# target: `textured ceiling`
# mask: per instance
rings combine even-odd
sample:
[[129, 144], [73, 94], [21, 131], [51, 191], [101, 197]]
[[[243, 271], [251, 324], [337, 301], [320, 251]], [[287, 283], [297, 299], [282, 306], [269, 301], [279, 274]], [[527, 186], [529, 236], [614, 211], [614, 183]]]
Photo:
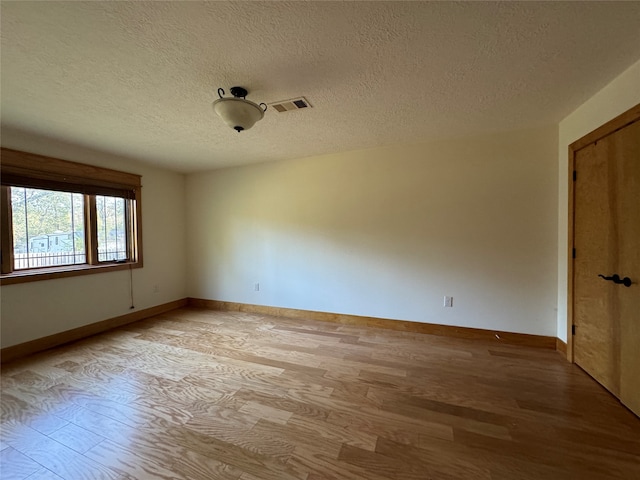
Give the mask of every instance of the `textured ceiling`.
[[[365, 148], [526, 128], [556, 123], [640, 58], [640, 2], [196, 2], [2, 2], [1, 85], [3, 145], [12, 146], [11, 132], [25, 132], [137, 159], [183, 172]], [[218, 87], [227, 89], [235, 84], [249, 88], [248, 100], [267, 103], [304, 95], [315, 108], [283, 113], [271, 110], [250, 130], [239, 134], [223, 124], [210, 108]]]

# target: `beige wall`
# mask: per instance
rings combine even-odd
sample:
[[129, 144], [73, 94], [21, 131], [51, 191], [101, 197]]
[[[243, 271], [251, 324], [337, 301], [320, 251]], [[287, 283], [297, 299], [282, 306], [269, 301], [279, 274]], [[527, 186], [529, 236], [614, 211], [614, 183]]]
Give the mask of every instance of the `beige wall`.
[[[186, 297], [186, 261], [184, 209], [184, 176], [105, 154], [38, 138], [20, 132], [3, 129], [3, 146], [120, 170], [142, 175], [142, 216], [144, 267], [133, 271], [134, 305], [139, 310]], [[124, 271], [107, 273], [5, 286], [0, 287], [2, 320], [1, 327], [3, 348], [52, 334], [130, 313], [130, 272]], [[154, 287], [157, 283], [160, 291], [154, 294]]]
[[[547, 335], [556, 335], [557, 232], [557, 128], [550, 128], [425, 144], [362, 151], [221, 170], [187, 176], [188, 295], [195, 297], [239, 302]], [[454, 308], [443, 308], [443, 295], [454, 296]]]
[[[188, 176], [186, 205], [183, 176], [107, 154], [3, 128], [3, 146], [143, 174], [143, 220], [145, 267], [134, 271], [135, 306], [140, 309], [192, 295], [196, 297], [550, 335], [566, 339], [567, 145], [640, 102], [640, 60], [570, 115], [555, 128], [409, 146], [355, 152], [239, 168]], [[130, 312], [128, 272], [102, 274], [1, 287], [2, 348]], [[442, 308], [443, 295], [454, 295], [454, 309]], [[161, 292], [152, 293], [157, 283]]]
[[568, 146], [575, 141], [634, 106], [640, 103], [640, 60], [639, 60], [576, 110], [560, 122], [559, 129], [558, 160], [559, 164], [558, 205], [558, 305], [557, 336], [566, 342], [567, 336], [567, 301], [568, 229]]

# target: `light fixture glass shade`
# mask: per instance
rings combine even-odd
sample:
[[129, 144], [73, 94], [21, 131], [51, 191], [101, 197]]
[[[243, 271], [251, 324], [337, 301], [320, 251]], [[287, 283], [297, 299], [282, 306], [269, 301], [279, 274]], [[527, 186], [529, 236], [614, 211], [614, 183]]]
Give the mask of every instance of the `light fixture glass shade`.
[[248, 130], [258, 121], [264, 117], [264, 111], [260, 106], [243, 98], [227, 97], [215, 100], [212, 105], [214, 110], [223, 120], [227, 125], [233, 128], [237, 131]]

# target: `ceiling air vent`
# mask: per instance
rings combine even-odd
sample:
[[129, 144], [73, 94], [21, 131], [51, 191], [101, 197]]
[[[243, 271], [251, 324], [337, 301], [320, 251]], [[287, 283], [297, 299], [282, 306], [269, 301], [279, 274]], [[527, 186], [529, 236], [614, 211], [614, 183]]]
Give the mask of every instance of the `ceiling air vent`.
[[281, 113], [301, 109], [308, 108], [312, 107], [307, 100], [303, 97], [299, 97], [294, 99], [286, 100], [270, 103], [267, 105], [270, 107]]

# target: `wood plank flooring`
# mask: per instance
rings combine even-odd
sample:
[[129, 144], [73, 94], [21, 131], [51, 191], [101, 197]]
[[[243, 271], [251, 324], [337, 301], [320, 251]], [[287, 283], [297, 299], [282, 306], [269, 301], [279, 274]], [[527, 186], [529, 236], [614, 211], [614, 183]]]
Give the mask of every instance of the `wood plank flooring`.
[[2, 433], [0, 443], [1, 479], [215, 479], [228, 480], [455, 479], [503, 480], [522, 479], [640, 479], [640, 420], [576, 366], [568, 363], [555, 351], [354, 326], [287, 319], [244, 313], [185, 308], [2, 366]]

